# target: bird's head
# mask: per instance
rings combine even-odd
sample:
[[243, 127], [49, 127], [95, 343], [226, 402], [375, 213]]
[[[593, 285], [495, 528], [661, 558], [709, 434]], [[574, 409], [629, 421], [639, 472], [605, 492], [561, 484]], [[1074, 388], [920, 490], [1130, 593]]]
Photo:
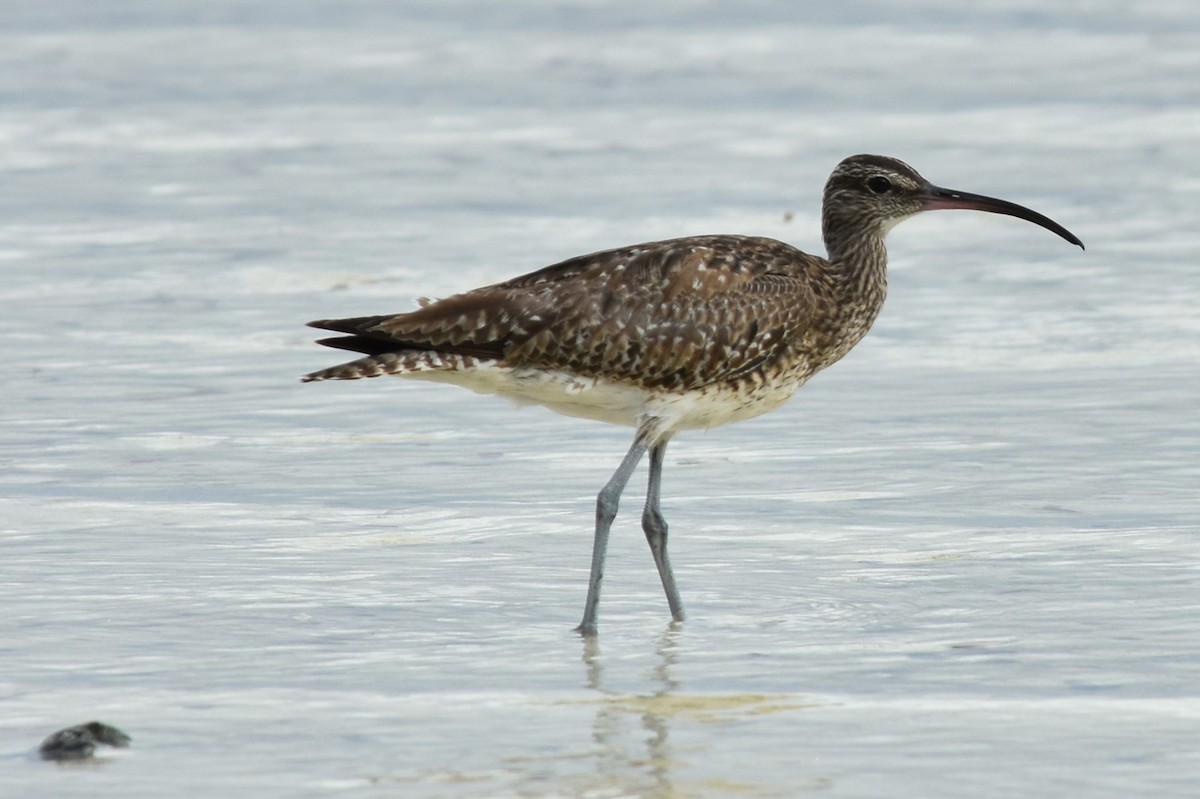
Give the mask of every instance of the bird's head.
[[835, 168], [825, 187], [823, 205], [823, 224], [827, 246], [846, 237], [865, 236], [882, 237], [898, 222], [922, 211], [945, 209], [969, 209], [1014, 216], [1041, 226], [1082, 248], [1082, 242], [1065, 228], [1047, 217], [1017, 204], [990, 197], [942, 188], [930, 183], [911, 167], [897, 159], [876, 155], [856, 155], [845, 159]]

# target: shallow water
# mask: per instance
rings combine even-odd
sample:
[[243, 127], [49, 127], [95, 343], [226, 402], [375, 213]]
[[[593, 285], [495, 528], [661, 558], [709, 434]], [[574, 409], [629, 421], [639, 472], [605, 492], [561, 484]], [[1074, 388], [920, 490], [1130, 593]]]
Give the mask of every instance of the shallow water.
[[[478, 3], [60, 3], [10, 9], [0, 36], [0, 257], [7, 311], [0, 319], [7, 368], [0, 436], [0, 794], [7, 796], [328, 795], [431, 797], [1022, 796], [1189, 796], [1200, 777], [1198, 572], [1200, 211], [1200, 13], [1187, 3], [1091, 3], [1060, 11], [1029, 3], [858, 3], [815, 13], [790, 4]], [[593, 249], [689, 233], [736, 232], [775, 236], [817, 250], [819, 187], [840, 157], [863, 150], [900, 156], [937, 183], [1020, 201], [1057, 219], [1088, 243], [1086, 254], [1021, 221], [973, 214], [928, 214], [893, 231], [890, 303], [867, 341], [780, 412], [732, 428], [680, 436], [667, 455], [664, 504], [689, 621], [672, 626], [637, 523], [642, 475], [634, 479], [613, 535], [597, 644], [571, 634], [583, 606], [594, 496], [626, 450], [630, 433], [435, 385], [385, 381], [300, 386], [296, 378], [339, 357], [312, 345], [307, 319], [388, 312]], [[33, 751], [46, 734], [95, 717], [129, 732], [134, 746], [84, 768], [41, 763]]]

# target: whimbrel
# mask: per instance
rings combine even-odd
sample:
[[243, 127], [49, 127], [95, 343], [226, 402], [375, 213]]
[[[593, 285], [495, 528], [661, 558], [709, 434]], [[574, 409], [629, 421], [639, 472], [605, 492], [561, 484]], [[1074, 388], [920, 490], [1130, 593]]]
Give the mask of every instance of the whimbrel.
[[1081, 241], [1061, 225], [1027, 208], [1003, 200], [939, 188], [898, 159], [860, 154], [841, 161], [824, 188], [822, 222], [827, 258], [810, 255], [775, 239], [732, 235], [698, 236], [641, 244], [576, 257], [506, 281], [434, 301], [407, 313], [310, 322], [310, 326], [346, 334], [318, 343], [363, 354], [358, 360], [308, 374], [303, 381], [344, 380], [390, 375], [445, 382], [538, 404], [560, 413], [635, 427], [633, 444], [597, 498], [591, 570], [580, 633], [594, 636], [608, 537], [622, 491], [643, 456], [649, 451], [649, 482], [642, 523], [674, 620], [685, 617], [667, 551], [667, 526], [659, 507], [665, 449], [675, 433], [748, 419], [779, 407], [818, 371], [838, 361], [863, 338], [880, 312], [886, 293], [885, 235], [898, 222], [923, 210], [972, 209], [1017, 217], [1044, 227], [1082, 248]]

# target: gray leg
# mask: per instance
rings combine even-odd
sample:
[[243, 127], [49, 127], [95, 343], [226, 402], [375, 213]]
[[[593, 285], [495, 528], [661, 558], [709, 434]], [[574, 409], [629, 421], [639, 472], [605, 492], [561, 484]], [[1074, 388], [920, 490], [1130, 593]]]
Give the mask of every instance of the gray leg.
[[642, 519], [642, 526], [648, 542], [666, 595], [672, 617], [676, 621], [682, 621], [684, 617], [680, 595], [672, 571], [667, 552], [667, 537], [668, 527], [660, 509], [661, 482], [662, 470], [668, 439], [657, 442], [650, 449], [650, 472], [646, 504]]
[[646, 426], [640, 426], [632, 445], [618, 468], [598, 495], [596, 509], [596, 524], [589, 584], [583, 618], [576, 631], [585, 636], [594, 636], [597, 631], [597, 618], [599, 597], [610, 528], [617, 512], [620, 497], [629, 479], [648, 447], [648, 430]]

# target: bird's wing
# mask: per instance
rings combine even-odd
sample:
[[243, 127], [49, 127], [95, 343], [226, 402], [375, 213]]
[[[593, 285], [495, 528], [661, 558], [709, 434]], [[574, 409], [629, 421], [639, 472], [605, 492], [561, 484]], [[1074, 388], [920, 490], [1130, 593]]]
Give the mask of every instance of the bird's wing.
[[443, 299], [407, 314], [314, 322], [315, 326], [351, 335], [321, 343], [372, 354], [408, 349], [432, 350], [492, 359], [509, 366], [530, 366], [672, 389], [689, 389], [740, 377], [775, 357], [807, 327], [815, 301], [807, 274], [818, 260], [771, 238], [712, 236], [656, 242], [582, 256], [506, 281]]

